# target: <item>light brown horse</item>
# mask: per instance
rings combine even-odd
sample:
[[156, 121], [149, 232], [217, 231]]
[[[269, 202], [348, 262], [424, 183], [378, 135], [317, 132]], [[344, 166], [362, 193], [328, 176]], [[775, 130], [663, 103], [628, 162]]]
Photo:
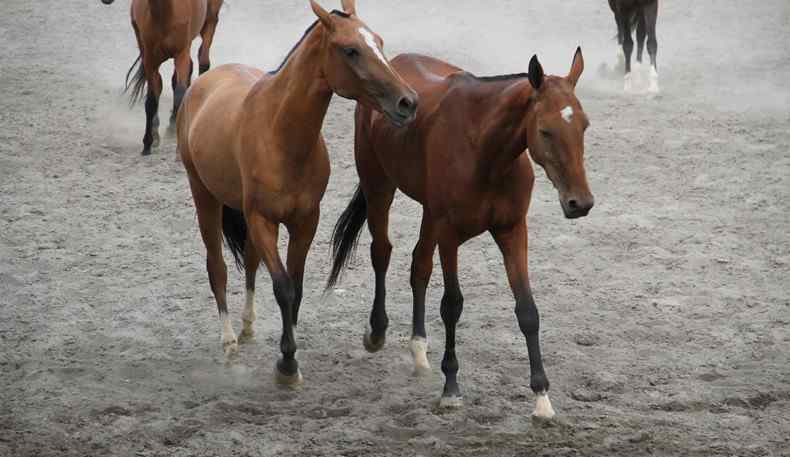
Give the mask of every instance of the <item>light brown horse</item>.
[[[209, 52], [217, 25], [219, 12], [224, 0], [132, 0], [130, 15], [140, 54], [127, 74], [126, 88], [131, 90], [131, 102], [134, 103], [140, 99], [147, 83], [147, 93], [145, 102], [146, 118], [146, 130], [143, 139], [143, 155], [151, 154], [151, 147], [157, 147], [159, 143], [159, 128], [158, 106], [163, 84], [159, 69], [166, 60], [173, 58], [175, 68], [171, 81], [174, 94], [174, 102], [171, 114], [171, 126], [174, 121], [186, 89], [190, 84], [193, 68], [190, 50], [193, 39], [200, 33], [202, 40], [199, 55], [199, 70], [200, 74], [208, 70], [210, 66]], [[115, 0], [101, 0], [106, 5], [112, 4]], [[135, 72], [130, 82], [128, 76]]]
[[419, 240], [413, 252], [411, 283], [413, 294], [413, 330], [411, 344], [417, 373], [429, 370], [424, 319], [425, 292], [432, 272], [433, 254], [438, 244], [444, 278], [444, 295], [441, 302], [441, 314], [447, 334], [442, 367], [446, 380], [440, 405], [459, 406], [462, 400], [457, 380], [458, 363], [455, 353], [455, 328], [464, 304], [458, 280], [457, 250], [462, 243], [488, 230], [502, 252], [510, 286], [516, 298], [515, 314], [528, 346], [532, 389], [537, 395], [535, 416], [551, 417], [554, 413], [547, 394], [549, 383], [543, 369], [539, 343], [539, 321], [527, 274], [527, 214], [535, 175], [526, 148], [533, 160], [542, 166], [559, 193], [559, 199], [566, 218], [584, 217], [593, 205], [583, 162], [584, 132], [589, 122], [574, 92], [584, 65], [581, 50], [577, 50], [567, 77], [545, 76], [536, 56], [529, 63], [529, 73], [481, 78], [434, 58], [410, 54], [393, 58], [392, 65], [418, 92], [421, 101], [416, 120], [405, 129], [393, 129], [379, 115], [362, 105], [357, 105], [355, 155], [361, 185], [337, 224], [333, 236], [333, 266], [328, 285], [333, 287], [353, 248], [366, 219], [372, 236], [371, 254], [376, 282], [370, 329], [363, 341], [367, 350], [376, 351], [383, 347], [388, 321], [385, 306], [385, 281], [392, 247], [388, 237], [388, 214], [396, 188], [423, 205], [423, 214]]
[[[295, 356], [296, 346], [293, 332], [301, 300], [305, 260], [319, 221], [319, 205], [329, 178], [329, 158], [320, 130], [333, 93], [359, 101], [364, 106], [383, 113], [393, 125], [402, 126], [411, 121], [416, 111], [417, 95], [393, 69], [383, 53], [381, 39], [356, 16], [354, 0], [342, 0], [344, 11], [327, 12], [314, 1], [309, 1], [317, 18], [276, 71], [268, 74], [254, 68], [237, 64], [220, 66], [199, 78], [187, 92], [177, 120], [178, 149], [189, 178], [203, 240], [207, 250], [207, 271], [218, 308], [222, 327], [222, 342], [227, 356], [237, 351], [237, 341], [228, 316], [226, 293], [227, 272], [222, 253], [222, 232], [238, 263], [246, 269], [246, 304], [242, 314], [242, 340], [253, 336], [255, 275], [261, 259], [271, 275], [275, 297], [281, 311], [283, 329], [280, 346], [283, 356], [277, 363], [277, 381], [284, 384], [298, 384], [302, 379]], [[286, 266], [282, 263], [277, 247], [280, 223], [286, 226], [289, 236]]]

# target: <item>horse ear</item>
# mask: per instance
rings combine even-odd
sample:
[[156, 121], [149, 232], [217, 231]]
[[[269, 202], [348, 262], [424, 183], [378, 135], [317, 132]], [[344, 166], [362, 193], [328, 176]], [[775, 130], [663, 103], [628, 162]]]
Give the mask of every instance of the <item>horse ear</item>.
[[581, 47], [577, 47], [571, 68], [567, 78], [571, 83], [575, 87], [584, 69], [584, 61], [581, 49]]
[[334, 30], [334, 23], [333, 23], [329, 13], [320, 5], [314, 0], [309, 0], [312, 9], [315, 14], [319, 19], [325, 28], [330, 31]]
[[341, 2], [343, 10], [348, 14], [351, 15], [355, 15], [356, 13], [356, 0], [342, 0]]
[[532, 86], [535, 90], [539, 90], [543, 82], [544, 78], [544, 72], [542, 66], [538, 60], [537, 55], [533, 55], [529, 63], [528, 78]]

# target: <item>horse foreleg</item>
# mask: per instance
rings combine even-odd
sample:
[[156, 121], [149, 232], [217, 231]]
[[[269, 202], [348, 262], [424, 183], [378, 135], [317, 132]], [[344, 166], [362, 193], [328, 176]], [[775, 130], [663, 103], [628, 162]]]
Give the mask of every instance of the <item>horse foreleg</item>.
[[282, 334], [280, 342], [281, 357], [276, 364], [275, 377], [276, 382], [286, 385], [294, 386], [302, 383], [302, 377], [295, 358], [296, 346], [293, 329], [293, 311], [295, 295], [295, 289], [293, 281], [282, 263], [277, 247], [279, 224], [268, 220], [255, 209], [253, 205], [245, 205], [245, 214], [247, 215], [248, 235], [253, 242], [255, 248], [261, 256], [270, 274], [273, 284], [273, 292], [281, 312], [282, 326]]
[[516, 301], [515, 312], [519, 326], [526, 339], [530, 365], [530, 387], [537, 396], [536, 405], [533, 416], [544, 418], [551, 418], [555, 414], [548, 397], [549, 382], [543, 367], [539, 341], [539, 314], [532, 295], [528, 278], [527, 259], [528, 255], [527, 250], [528, 244], [526, 220], [506, 230], [494, 230], [492, 234], [503, 255], [506, 270], [510, 286]]
[[622, 11], [618, 11], [617, 16], [618, 32], [622, 38], [622, 46], [624, 54], [624, 62], [625, 66], [624, 73], [624, 91], [632, 91], [631, 58], [634, 44], [631, 34], [629, 19], [629, 15]]
[[306, 258], [316, 232], [320, 215], [320, 211], [317, 208], [312, 214], [297, 224], [289, 227], [289, 240], [287, 256], [287, 270], [294, 283], [293, 320], [293, 325], [296, 326], [298, 322], [298, 315], [303, 293], [303, 281]]
[[433, 264], [433, 257], [437, 244], [437, 225], [427, 210], [423, 209], [423, 213], [419, 238], [418, 242], [413, 251], [412, 258], [410, 282], [413, 296], [413, 308], [412, 331], [410, 346], [414, 362], [415, 374], [426, 374], [430, 372], [430, 365], [427, 358], [427, 336], [425, 328], [425, 303], [426, 293], [432, 272]]
[[463, 309], [463, 300], [457, 276], [457, 254], [459, 243], [449, 240], [442, 240], [439, 244], [441, 262], [444, 278], [444, 292], [441, 302], [440, 312], [445, 328], [445, 349], [442, 361], [441, 367], [445, 377], [445, 383], [440, 401], [440, 407], [458, 407], [462, 405], [462, 396], [457, 380], [457, 374], [459, 366], [455, 351], [455, 340], [456, 326]]

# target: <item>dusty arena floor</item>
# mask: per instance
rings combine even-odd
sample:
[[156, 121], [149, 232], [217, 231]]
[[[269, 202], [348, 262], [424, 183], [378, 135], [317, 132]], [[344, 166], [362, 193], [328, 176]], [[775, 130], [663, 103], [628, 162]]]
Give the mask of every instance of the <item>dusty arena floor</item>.
[[[588, 65], [577, 92], [592, 123], [586, 141], [588, 177], [597, 202], [589, 218], [565, 221], [553, 189], [540, 169], [530, 216], [530, 276], [541, 317], [542, 346], [557, 418], [546, 423], [530, 420], [534, 397], [528, 386], [528, 359], [498, 250], [488, 235], [473, 240], [460, 249], [461, 283], [466, 299], [457, 339], [465, 406], [448, 412], [436, 406], [444, 378], [439, 369], [445, 332], [438, 312], [442, 281], [437, 264], [429, 293], [427, 318], [433, 373], [425, 378], [412, 377], [408, 342], [411, 314], [410, 255], [418, 230], [420, 207], [400, 195], [393, 206], [391, 234], [395, 248], [389, 276], [390, 332], [385, 350], [368, 355], [360, 344], [372, 297], [372, 272], [366, 255], [359, 255], [338, 290], [323, 296], [331, 228], [354, 190], [352, 103], [335, 97], [324, 125], [333, 172], [308, 265], [297, 355], [306, 381], [300, 392], [275, 387], [271, 373], [278, 354], [280, 319], [267, 274], [259, 273], [257, 340], [242, 347], [234, 363], [224, 363], [216, 309], [204, 269], [204, 253], [185, 176], [170, 136], [150, 158], [139, 156], [145, 116], [141, 104], [129, 110], [121, 93], [124, 74], [136, 56], [126, 0], [109, 7], [88, 0], [1, 0], [0, 17], [0, 455], [4, 456], [665, 456], [790, 456], [790, 91], [790, 6], [786, 0], [743, 2], [665, 0], [661, 7], [658, 30], [661, 95], [625, 95], [611, 67], [615, 60], [614, 23], [606, 1], [359, 1], [359, 15], [384, 38], [387, 55], [413, 50], [439, 56], [480, 75], [523, 72], [531, 55], [538, 52], [548, 73], [566, 74], [576, 45], [582, 45]], [[213, 63], [240, 62], [273, 69], [313, 19], [306, 0], [232, 0], [222, 14], [213, 52]], [[230, 306], [238, 333], [243, 296], [241, 274], [231, 271]], [[173, 98], [168, 87], [160, 106], [164, 121]], [[340, 7], [337, 0], [323, 0], [325, 7]]]

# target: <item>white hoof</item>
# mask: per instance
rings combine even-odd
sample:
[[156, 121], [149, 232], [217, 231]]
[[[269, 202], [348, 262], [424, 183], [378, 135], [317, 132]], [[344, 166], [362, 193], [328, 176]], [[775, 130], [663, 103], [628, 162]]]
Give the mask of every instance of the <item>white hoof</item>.
[[230, 356], [236, 354], [238, 351], [238, 342], [227, 314], [224, 313], [220, 315], [222, 326], [222, 334], [221, 341], [223, 345], [223, 349], [226, 356]]
[[422, 337], [413, 337], [410, 341], [410, 349], [413, 356], [414, 364], [414, 374], [418, 376], [423, 376], [431, 373], [431, 368], [427, 358], [427, 352], [428, 344], [426, 339]]
[[238, 341], [234, 336], [233, 340], [227, 341], [223, 339], [223, 350], [226, 357], [230, 357], [235, 356], [238, 352]]
[[555, 417], [555, 412], [553, 408], [546, 392], [538, 393], [537, 397], [535, 409], [531, 415], [538, 418], [548, 419]]
[[652, 65], [650, 69], [648, 92], [653, 93], [651, 94], [656, 94], [660, 92], [659, 83], [659, 77], [656, 68]]
[[459, 408], [463, 406], [463, 398], [460, 396], [453, 396], [447, 397], [443, 396], [440, 400], [439, 405], [440, 408], [455, 409]]
[[624, 77], [624, 92], [627, 93], [632, 93], [633, 91], [633, 80], [632, 73], [626, 73]]
[[275, 367], [275, 382], [280, 385], [287, 387], [294, 388], [300, 387], [303, 383], [303, 378], [300, 370], [298, 368], [295, 375], [286, 375], [282, 373]]
[[248, 342], [253, 340], [255, 335], [255, 331], [253, 327], [253, 322], [251, 321], [243, 320], [242, 323], [243, 323], [242, 330], [238, 338], [240, 343]]

